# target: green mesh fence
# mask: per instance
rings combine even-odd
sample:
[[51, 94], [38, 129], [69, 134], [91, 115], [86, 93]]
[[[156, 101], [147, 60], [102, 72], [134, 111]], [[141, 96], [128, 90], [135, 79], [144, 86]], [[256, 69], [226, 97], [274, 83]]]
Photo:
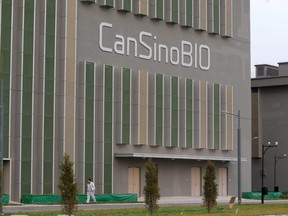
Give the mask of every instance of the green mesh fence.
[[[261, 192], [242, 192], [242, 198], [249, 199], [261, 199]], [[281, 198], [281, 197], [283, 193], [281, 192], [268, 192], [268, 194], [266, 195], [264, 195], [264, 199], [277, 199]]]
[[[23, 194], [21, 200], [22, 203], [27, 204], [60, 204], [61, 202], [61, 196], [59, 195], [50, 194], [44, 195], [39, 195]], [[138, 197], [137, 194], [96, 194], [95, 197], [97, 202], [120, 203], [125, 203], [125, 202], [129, 203], [133, 202], [137, 202]], [[77, 195], [76, 198], [77, 199], [79, 203], [86, 203], [86, 198], [87, 198], [86, 194], [80, 194], [82, 195]]]
[[9, 202], [9, 195], [7, 194], [3, 194], [2, 197], [2, 204], [8, 204]]

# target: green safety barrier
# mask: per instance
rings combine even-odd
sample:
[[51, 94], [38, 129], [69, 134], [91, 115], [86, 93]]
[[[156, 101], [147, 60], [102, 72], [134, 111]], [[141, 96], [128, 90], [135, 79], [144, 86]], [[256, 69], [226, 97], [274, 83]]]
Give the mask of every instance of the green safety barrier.
[[[132, 202], [137, 202], [138, 197], [137, 194], [95, 194], [96, 202], [111, 202], [116, 203], [127, 202], [131, 203]], [[75, 198], [77, 199], [79, 203], [86, 203], [87, 195], [83, 194], [84, 195], [79, 195]], [[90, 202], [94, 201], [91, 198], [90, 197]]]
[[41, 204], [39, 203], [45, 204], [47, 203], [52, 204], [56, 204], [61, 203], [61, 197], [58, 195], [49, 194], [45, 195], [39, 195], [23, 194], [21, 199], [21, 203], [30, 204]]
[[[261, 199], [261, 192], [242, 192], [242, 198], [249, 199]], [[266, 195], [264, 195], [264, 199], [280, 199], [283, 193], [281, 192], [268, 192], [268, 194]]]
[[9, 204], [9, 195], [7, 194], [3, 194], [2, 197], [2, 204]]
[[[62, 201], [61, 197], [62, 196], [53, 194], [39, 195], [23, 194], [21, 199], [21, 203], [28, 204], [60, 204]], [[95, 194], [96, 201], [99, 202], [128, 203], [133, 202], [137, 202], [138, 198], [137, 194]], [[86, 203], [87, 195], [85, 194], [81, 194], [76, 196], [76, 200], [77, 199], [79, 203]]]

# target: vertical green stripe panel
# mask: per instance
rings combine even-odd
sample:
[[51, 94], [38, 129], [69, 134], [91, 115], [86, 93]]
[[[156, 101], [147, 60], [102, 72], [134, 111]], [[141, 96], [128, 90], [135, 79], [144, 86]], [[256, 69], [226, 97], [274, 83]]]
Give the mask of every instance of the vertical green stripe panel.
[[164, 16], [163, 12], [164, 4], [163, 5], [163, 0], [156, 0], [157, 2], [156, 6], [157, 16], [155, 16], [159, 19], [163, 19], [163, 14]]
[[131, 143], [130, 142], [130, 109], [131, 105], [130, 98], [130, 80], [131, 78], [130, 69], [127, 68], [123, 68], [122, 75], [122, 119], [122, 143], [127, 144]]
[[106, 5], [110, 7], [114, 7], [114, 1], [112, 0], [106, 0]]
[[214, 4], [213, 8], [214, 12], [214, 32], [219, 34], [220, 32], [220, 11], [219, 13], [220, 9], [220, 0], [214, 0]]
[[3, 79], [3, 93], [4, 115], [4, 122], [3, 145], [3, 157], [10, 157], [9, 154], [9, 114], [10, 106], [9, 102], [10, 96], [10, 65], [11, 61], [10, 57], [11, 47], [11, 23], [12, 5], [12, 1], [10, 0], [2, 0], [1, 24], [1, 48], [0, 53], [0, 79]]
[[114, 0], [98, 0], [98, 3], [100, 7], [102, 7], [113, 8], [114, 6]]
[[178, 0], [172, 0], [172, 22], [174, 23], [178, 23], [178, 19], [179, 7]]
[[56, 8], [56, 4], [55, 0], [46, 1], [46, 22], [45, 49], [45, 94], [44, 117], [44, 152], [43, 183], [43, 193], [49, 194], [53, 192], [53, 167], [54, 137], [54, 101], [54, 93], [55, 61], [55, 28], [56, 14], [55, 12]]
[[220, 105], [221, 104], [220, 97], [220, 85], [218, 84], [214, 84], [214, 147], [215, 149], [219, 149], [220, 141], [220, 112], [221, 114]]
[[192, 148], [192, 144], [193, 127], [193, 82], [191, 79], [187, 79], [186, 82], [186, 147]]
[[94, 98], [95, 92], [94, 85], [95, 87], [94, 80], [94, 75], [95, 77], [94, 68], [95, 68], [94, 63], [90, 62], [86, 62], [86, 72], [85, 70], [86, 77], [85, 84], [86, 82], [85, 89], [85, 179], [91, 178], [93, 174], [93, 154], [94, 150], [93, 146], [94, 136], [94, 108], [95, 110], [94, 103]]
[[113, 193], [112, 192], [112, 163], [105, 163], [104, 166], [105, 170], [104, 171], [104, 193], [109, 194]]
[[163, 142], [163, 75], [161, 74], [156, 74], [156, 108], [155, 106], [156, 112], [156, 130], [155, 143], [157, 146], [161, 146]]
[[192, 0], [185, 0], [186, 2], [186, 6], [185, 11], [186, 9], [186, 14], [187, 26], [192, 26], [192, 18], [193, 12], [192, 14], [193, 8]]
[[172, 77], [171, 92], [171, 146], [176, 147], [178, 146], [178, 103], [179, 105], [178, 96], [178, 77]]
[[112, 125], [113, 115], [113, 67], [110, 65], [105, 65], [104, 68], [104, 122], [104, 193], [112, 193], [112, 153], [113, 155], [112, 148], [112, 142], [113, 128], [112, 130], [113, 124]]
[[131, 11], [131, 0], [124, 0], [124, 10], [127, 11]]
[[24, 36], [23, 47], [23, 73], [22, 106], [22, 146], [21, 177], [21, 193], [25, 193], [27, 194], [31, 193], [31, 146], [32, 136], [31, 138], [32, 126], [32, 105], [33, 71], [33, 57], [34, 19], [34, 0], [25, 0], [24, 7], [24, 28], [23, 32]]

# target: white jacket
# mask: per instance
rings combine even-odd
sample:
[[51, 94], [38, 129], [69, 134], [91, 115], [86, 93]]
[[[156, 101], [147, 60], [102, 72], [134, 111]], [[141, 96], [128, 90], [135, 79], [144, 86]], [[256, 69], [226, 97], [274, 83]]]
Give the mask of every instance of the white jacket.
[[95, 190], [95, 186], [93, 182], [89, 182], [91, 183], [87, 184], [87, 192], [94, 192]]

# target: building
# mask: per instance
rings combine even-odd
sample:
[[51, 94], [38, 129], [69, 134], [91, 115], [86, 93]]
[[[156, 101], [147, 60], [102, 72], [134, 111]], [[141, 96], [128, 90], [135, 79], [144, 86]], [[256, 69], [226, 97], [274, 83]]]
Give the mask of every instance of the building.
[[264, 155], [264, 186], [268, 188], [269, 191], [274, 191], [274, 187], [277, 186], [276, 190], [284, 191], [288, 190], [287, 180], [288, 172], [286, 168], [288, 162], [284, 154], [288, 156], [287, 135], [286, 129], [288, 126], [288, 114], [287, 110], [288, 104], [287, 100], [288, 94], [288, 62], [281, 62], [278, 67], [266, 64], [260, 65], [256, 65], [256, 78], [251, 79], [252, 103], [252, 173], [252, 191], [261, 191], [262, 149], [262, 145], [267, 145], [269, 141], [272, 144], [279, 142], [277, 148], [272, 148], [266, 151]]
[[237, 138], [236, 133], [237, 117], [224, 112], [235, 113], [241, 109], [242, 167], [243, 175], [241, 184], [243, 191], [251, 191], [250, 113], [251, 108], [249, 67], [250, 63], [250, 20], [249, 1], [217, 0], [97, 0], [1, 0], [1, 72], [4, 82], [5, 125], [4, 130], [4, 192], [11, 194], [12, 200], [19, 200], [22, 194], [50, 194], [58, 193], [59, 166], [66, 152], [75, 163], [75, 171], [80, 193], [85, 193], [85, 184], [88, 177], [96, 181], [96, 193], [136, 193], [142, 196], [145, 182], [145, 163], [149, 157], [157, 164], [159, 171], [159, 185], [162, 196], [198, 196], [202, 194], [202, 182], [207, 160], [215, 161], [219, 195], [237, 195]]

